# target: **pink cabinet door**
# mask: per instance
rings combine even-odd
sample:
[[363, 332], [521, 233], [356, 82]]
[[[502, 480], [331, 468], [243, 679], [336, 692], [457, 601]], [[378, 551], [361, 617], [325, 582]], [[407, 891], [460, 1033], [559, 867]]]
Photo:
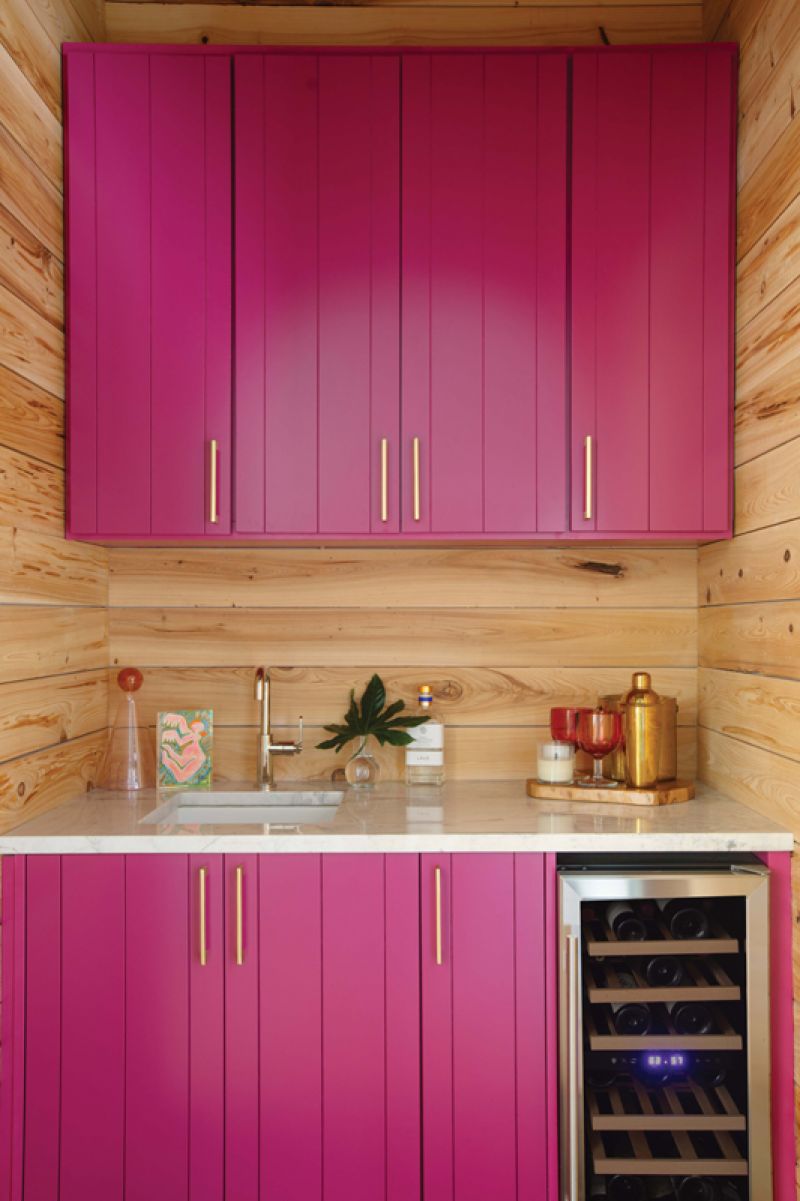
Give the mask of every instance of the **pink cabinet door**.
[[411, 855], [262, 855], [259, 866], [260, 1106], [260, 1201], [412, 1201], [420, 1196], [419, 1032], [419, 860]]
[[236, 447], [235, 532], [287, 535], [390, 533], [399, 528], [399, 61], [395, 55], [268, 53], [235, 57], [235, 325]]
[[81, 47], [65, 52], [68, 292], [68, 526], [73, 537], [222, 535], [230, 530], [231, 324], [230, 59], [224, 55], [195, 56], [133, 50], [129, 53], [93, 52]]
[[561, 53], [454, 54], [412, 54], [403, 59], [403, 144], [402, 529], [409, 533], [462, 534], [519, 534], [567, 529], [566, 293], [567, 151], [567, 57]]
[[548, 1023], [554, 1023], [552, 946], [556, 921], [548, 906], [546, 861], [543, 855], [480, 854], [422, 855], [422, 1049], [423, 1193], [427, 1201], [527, 1201], [556, 1198], [554, 1102], [555, 1064]]
[[730, 47], [709, 47], [576, 53], [573, 66], [572, 251], [572, 528], [577, 533], [726, 534], [731, 522], [732, 307], [735, 102], [735, 53]]

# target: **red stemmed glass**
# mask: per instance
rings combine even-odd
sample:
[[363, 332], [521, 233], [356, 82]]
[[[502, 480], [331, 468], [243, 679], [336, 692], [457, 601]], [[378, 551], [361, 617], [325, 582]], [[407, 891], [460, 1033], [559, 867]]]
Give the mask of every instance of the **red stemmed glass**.
[[579, 714], [592, 711], [581, 707], [557, 707], [550, 710], [550, 725], [551, 735], [554, 740], [568, 742], [576, 746], [578, 742], [577, 729], [577, 722]]
[[577, 721], [577, 745], [593, 757], [594, 763], [593, 775], [589, 779], [576, 781], [582, 786], [611, 788], [618, 786], [618, 782], [604, 778], [602, 772], [602, 759], [616, 749], [622, 740], [622, 721], [620, 713], [596, 709], [594, 710], [583, 710], [579, 713]]

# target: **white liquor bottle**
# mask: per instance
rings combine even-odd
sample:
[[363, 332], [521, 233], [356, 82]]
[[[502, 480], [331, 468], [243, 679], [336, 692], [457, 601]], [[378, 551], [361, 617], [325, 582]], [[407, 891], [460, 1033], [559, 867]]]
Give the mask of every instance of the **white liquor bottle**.
[[444, 725], [441, 719], [432, 712], [433, 696], [429, 685], [420, 685], [418, 692], [418, 713], [429, 715], [429, 721], [409, 730], [409, 734], [413, 740], [406, 748], [406, 764], [405, 773], [406, 783], [412, 785], [440, 785], [444, 783]]

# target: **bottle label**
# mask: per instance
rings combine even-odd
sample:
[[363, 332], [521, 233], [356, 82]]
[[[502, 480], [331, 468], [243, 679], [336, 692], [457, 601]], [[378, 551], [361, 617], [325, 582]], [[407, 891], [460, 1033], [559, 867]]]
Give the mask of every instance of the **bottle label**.
[[444, 725], [440, 722], [429, 722], [408, 731], [413, 740], [409, 747], [407, 752], [419, 749], [442, 750], [444, 746]]
[[438, 750], [418, 749], [410, 747], [406, 751], [406, 763], [410, 766], [422, 766], [420, 765], [442, 767], [444, 762], [444, 755], [443, 750]]

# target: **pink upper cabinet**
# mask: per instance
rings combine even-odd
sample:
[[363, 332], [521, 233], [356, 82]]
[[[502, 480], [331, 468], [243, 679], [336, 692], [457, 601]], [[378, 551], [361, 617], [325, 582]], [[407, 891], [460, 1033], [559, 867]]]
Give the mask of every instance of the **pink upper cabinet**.
[[391, 534], [399, 529], [399, 136], [400, 64], [396, 55], [266, 53], [235, 58], [235, 327], [236, 447], [235, 526], [237, 533], [294, 536]]
[[572, 239], [572, 528], [573, 533], [725, 536], [731, 528], [732, 294], [736, 50], [728, 46], [576, 53], [573, 68]]
[[94, 53], [79, 48], [66, 55], [68, 274], [68, 524], [71, 537], [222, 535], [230, 530], [230, 296], [231, 292], [230, 63], [227, 57], [134, 52], [124, 54]]
[[402, 528], [407, 534], [515, 535], [567, 529], [566, 365], [567, 57], [561, 54], [454, 53], [407, 55], [403, 62]]

